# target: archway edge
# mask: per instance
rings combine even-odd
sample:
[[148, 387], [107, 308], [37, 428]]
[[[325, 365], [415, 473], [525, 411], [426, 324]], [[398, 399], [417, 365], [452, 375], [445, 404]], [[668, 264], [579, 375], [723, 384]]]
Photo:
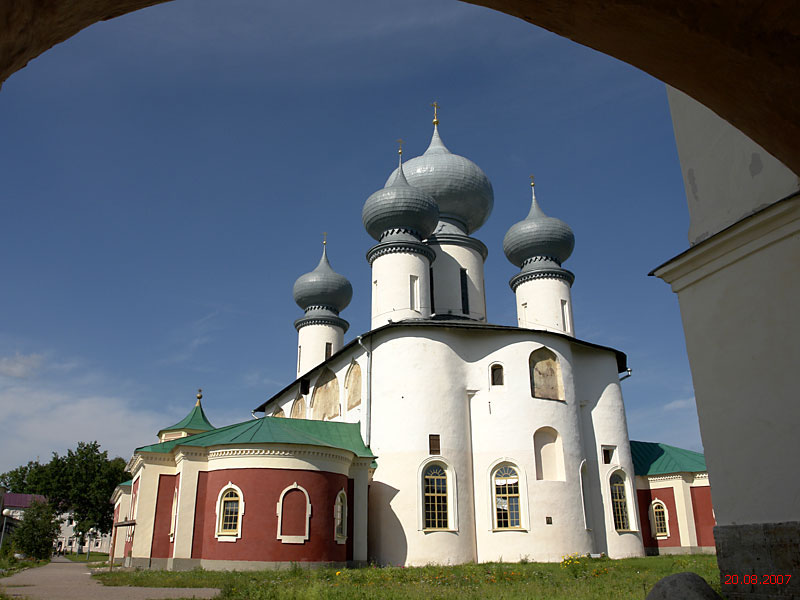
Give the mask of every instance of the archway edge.
[[[800, 11], [795, 0], [777, 0], [757, 6], [747, 0], [593, 0], [470, 0], [474, 4], [509, 14], [633, 65], [695, 98], [759, 143], [796, 173], [800, 173], [800, 107], [800, 63], [795, 60], [800, 54]], [[106, 20], [172, 0], [6, 0], [0, 4], [0, 84], [45, 51], [98, 21]]]

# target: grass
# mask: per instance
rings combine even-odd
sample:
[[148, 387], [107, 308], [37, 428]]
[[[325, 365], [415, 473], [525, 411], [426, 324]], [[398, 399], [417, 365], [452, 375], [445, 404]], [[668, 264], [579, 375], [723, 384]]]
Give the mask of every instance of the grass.
[[684, 571], [693, 571], [706, 579], [717, 592], [721, 592], [716, 557], [712, 555], [687, 555], [638, 558], [619, 560], [573, 557], [560, 563], [493, 563], [452, 566], [430, 566], [414, 568], [395, 567], [351, 569], [305, 569], [298, 566], [288, 570], [229, 572], [197, 570], [185, 572], [147, 571], [119, 571], [94, 575], [105, 585], [127, 585], [151, 587], [221, 587], [220, 600], [290, 600], [310, 598], [333, 600], [409, 599], [430, 600], [481, 600], [488, 597], [502, 599], [580, 600], [617, 598], [643, 599], [657, 581], [666, 575]]
[[[44, 566], [50, 562], [49, 560], [23, 559], [16, 559], [12, 557], [0, 558], [0, 577], [7, 577], [28, 568]], [[1, 595], [0, 600], [2, 600]]]
[[108, 553], [90, 552], [88, 561], [85, 553], [77, 554], [65, 554], [64, 557], [74, 562], [108, 562]]

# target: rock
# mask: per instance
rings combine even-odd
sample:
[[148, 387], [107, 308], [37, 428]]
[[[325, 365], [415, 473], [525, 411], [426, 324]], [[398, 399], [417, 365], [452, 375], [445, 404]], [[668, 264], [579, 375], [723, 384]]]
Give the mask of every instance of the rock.
[[683, 572], [668, 576], [658, 581], [646, 597], [646, 600], [720, 600], [720, 596], [716, 594], [707, 582], [697, 574], [692, 572]]

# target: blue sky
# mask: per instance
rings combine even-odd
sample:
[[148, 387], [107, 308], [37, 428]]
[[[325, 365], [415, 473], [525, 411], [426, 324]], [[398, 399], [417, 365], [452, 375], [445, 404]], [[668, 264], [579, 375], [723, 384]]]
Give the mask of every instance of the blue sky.
[[250, 418], [250, 411], [295, 377], [296, 334], [291, 322], [301, 314], [290, 296], [294, 280], [318, 263], [323, 231], [328, 231], [330, 262], [354, 284], [354, 300], [342, 315], [352, 324], [345, 341], [369, 328], [369, 268], [363, 255], [373, 242], [360, 224], [361, 207], [395, 167], [397, 138], [404, 138], [407, 158], [423, 153], [431, 137], [432, 100], [440, 102], [441, 135], [450, 149], [477, 162], [493, 182], [496, 206], [487, 224], [474, 234], [489, 247], [486, 274], [489, 321], [515, 324], [515, 302], [507, 281], [517, 271], [502, 255], [502, 236], [529, 208], [529, 174], [536, 174], [537, 194], [544, 211], [571, 224], [577, 248], [565, 266], [577, 274], [572, 296], [577, 337], [625, 350], [635, 374], [623, 384], [631, 438], [702, 449], [676, 296], [648, 271], [687, 248], [688, 218], [664, 84], [629, 66], [503, 14], [449, 0], [294, 2], [179, 0], [93, 26], [41, 56], [10, 78], [0, 92], [0, 274], [0, 405], [2, 429], [1, 471], [96, 438], [111, 454], [125, 456], [187, 413], [200, 386], [209, 419], [219, 425]]

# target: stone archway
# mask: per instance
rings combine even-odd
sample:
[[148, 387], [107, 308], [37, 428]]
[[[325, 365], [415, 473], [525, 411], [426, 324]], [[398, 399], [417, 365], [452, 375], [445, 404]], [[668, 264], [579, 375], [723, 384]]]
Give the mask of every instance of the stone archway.
[[[795, 172], [800, 173], [800, 109], [800, 64], [796, 59], [800, 54], [800, 13], [794, 0], [773, 0], [767, 7], [740, 0], [572, 0], [481, 0], [472, 2], [519, 18], [624, 61], [683, 91], [711, 109], [756, 141]], [[34, 58], [92, 24], [171, 0], [6, 0], [0, 4], [0, 83]]]

